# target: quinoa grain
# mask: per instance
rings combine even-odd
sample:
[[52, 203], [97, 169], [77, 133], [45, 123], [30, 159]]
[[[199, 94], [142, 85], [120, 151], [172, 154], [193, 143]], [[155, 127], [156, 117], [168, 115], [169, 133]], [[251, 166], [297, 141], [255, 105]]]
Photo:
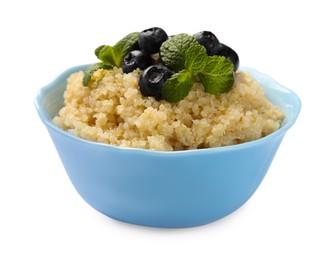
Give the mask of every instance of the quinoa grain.
[[163, 151], [169, 151], [216, 147], [237, 144], [247, 142], [261, 138], [275, 131], [280, 127], [284, 117], [283, 112], [268, 101], [261, 87], [249, 74], [239, 71], [235, 72], [235, 83], [230, 91], [217, 96], [205, 93], [200, 83], [195, 83], [189, 95], [183, 100], [175, 105], [163, 100], [157, 101], [153, 98], [142, 96], [138, 88], [138, 79], [141, 71], [137, 70], [127, 74], [123, 74], [121, 69], [116, 68], [112, 70], [99, 70], [94, 73], [91, 84], [87, 87], [82, 86], [83, 72], [74, 73], [68, 79], [67, 89], [64, 94], [64, 106], [53, 120], [55, 124], [70, 133], [82, 138], [93, 141], [125, 147], [132, 147]]

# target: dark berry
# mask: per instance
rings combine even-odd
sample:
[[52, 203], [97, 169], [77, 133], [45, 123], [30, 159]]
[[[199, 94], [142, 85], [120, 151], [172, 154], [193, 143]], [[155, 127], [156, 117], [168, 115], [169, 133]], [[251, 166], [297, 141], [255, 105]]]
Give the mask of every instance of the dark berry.
[[199, 44], [203, 45], [206, 49], [207, 53], [208, 56], [216, 55], [217, 49], [218, 51], [219, 45], [220, 43], [218, 39], [212, 32], [208, 31], [202, 31], [193, 35], [196, 40], [197, 40]]
[[128, 73], [131, 72], [136, 69], [139, 68], [142, 70], [143, 70], [149, 66], [151, 65], [151, 60], [149, 55], [145, 52], [141, 50], [134, 50], [130, 52], [124, 57], [122, 64], [122, 68], [124, 73]]
[[221, 43], [216, 54], [216, 55], [223, 56], [224, 56], [231, 61], [234, 65], [234, 71], [236, 71], [239, 67], [239, 59], [238, 55], [233, 49], [226, 45]]
[[168, 36], [164, 30], [158, 27], [152, 27], [154, 28], [147, 29], [139, 33], [139, 45], [141, 49], [146, 51], [149, 54], [153, 54], [159, 52], [160, 47], [164, 41], [168, 40]]
[[162, 99], [162, 95], [161, 93], [163, 85], [167, 79], [171, 77], [172, 73], [170, 69], [165, 66], [158, 64], [160, 65], [153, 65], [149, 67], [142, 72], [140, 76], [139, 83], [139, 88], [143, 96], [150, 96], [155, 97], [156, 101]]

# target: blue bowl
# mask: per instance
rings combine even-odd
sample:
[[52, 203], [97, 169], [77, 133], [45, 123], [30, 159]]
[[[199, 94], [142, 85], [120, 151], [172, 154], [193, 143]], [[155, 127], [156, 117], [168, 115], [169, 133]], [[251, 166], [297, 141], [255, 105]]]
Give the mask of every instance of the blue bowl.
[[282, 127], [273, 133], [261, 139], [242, 144], [224, 147], [194, 150], [169, 152], [154, 151], [134, 148], [124, 148], [85, 140], [74, 136], [64, 131], [53, 124], [52, 119], [58, 112], [63, 105], [63, 94], [66, 87], [66, 78], [74, 72], [85, 69], [88, 65], [83, 65], [68, 69], [59, 76], [50, 84], [42, 88], [35, 99], [35, 103], [39, 116], [47, 128], [70, 179], [77, 191], [85, 201], [98, 211], [112, 218], [126, 222], [140, 225], [169, 228], [178, 228], [198, 226], [215, 221], [231, 213], [243, 205], [257, 189], [267, 172], [281, 142], [286, 132], [295, 122], [300, 111], [301, 105], [300, 99], [293, 92], [282, 86], [267, 76], [249, 68], [241, 68], [241, 70], [250, 72], [257, 81], [262, 85], [269, 100], [284, 111], [285, 117]]

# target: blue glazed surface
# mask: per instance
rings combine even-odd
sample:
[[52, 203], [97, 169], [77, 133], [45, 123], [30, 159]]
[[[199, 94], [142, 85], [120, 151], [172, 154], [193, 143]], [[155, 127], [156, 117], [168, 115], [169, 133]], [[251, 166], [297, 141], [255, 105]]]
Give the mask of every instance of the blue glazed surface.
[[191, 227], [206, 224], [221, 218], [231, 213], [240, 207], [251, 197], [262, 181], [287, 130], [296, 122], [302, 104], [296, 94], [279, 84], [266, 75], [249, 68], [241, 68], [241, 70], [250, 72], [257, 81], [262, 84], [268, 98], [284, 111], [286, 117], [282, 127], [275, 132], [259, 140], [237, 145], [217, 148], [171, 152], [160, 152], [140, 149], [124, 148], [89, 141], [73, 136], [53, 125], [51, 121], [63, 105], [63, 93], [66, 87], [66, 80], [71, 73], [84, 69], [88, 65], [83, 65], [68, 69], [59, 76], [51, 83], [40, 90], [35, 100], [37, 111], [41, 119], [47, 128], [69, 177], [74, 186], [83, 199], [95, 209], [112, 218], [139, 225], [169, 228]]

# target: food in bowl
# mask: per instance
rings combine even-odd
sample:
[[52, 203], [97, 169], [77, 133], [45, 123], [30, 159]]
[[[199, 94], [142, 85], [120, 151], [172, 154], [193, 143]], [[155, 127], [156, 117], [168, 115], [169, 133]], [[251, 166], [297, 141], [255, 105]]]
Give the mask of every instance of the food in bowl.
[[207, 148], [243, 143], [264, 137], [280, 128], [284, 116], [282, 111], [270, 102], [265, 96], [263, 90], [250, 74], [239, 71], [235, 72], [235, 83], [229, 92], [217, 96], [203, 92], [201, 83], [195, 83], [187, 97], [176, 104], [163, 100], [158, 101], [153, 98], [142, 96], [138, 88], [139, 70], [126, 74], [119, 69], [100, 70], [95, 73], [94, 77], [96, 82], [89, 87], [82, 86], [83, 71], [75, 73], [69, 77], [67, 89], [64, 94], [64, 107], [59, 111], [59, 115], [54, 118], [53, 122], [70, 133], [85, 139], [119, 146], [150, 149], [154, 150], [167, 151]]
[[[154, 27], [139, 33], [130, 34], [124, 38], [130, 47], [125, 48], [121, 68], [116, 67], [116, 61], [111, 62], [107, 55], [113, 47], [104, 45], [96, 49], [97, 56], [105, 62], [92, 65], [86, 72], [81, 71], [73, 74], [68, 78], [68, 84], [64, 96], [64, 106], [53, 120], [56, 125], [74, 135], [88, 140], [125, 147], [140, 148], [162, 151], [170, 151], [209, 148], [238, 144], [259, 139], [279, 129], [284, 117], [283, 112], [266, 98], [263, 90], [250, 74], [238, 70], [239, 58], [233, 50], [219, 42], [215, 35], [207, 31], [197, 33], [193, 36], [182, 34], [169, 38], [161, 28]], [[181, 46], [186, 54], [182, 60], [176, 62], [171, 58], [176, 56], [173, 46]], [[226, 76], [210, 76], [216, 69]]]
[[[268, 110], [276, 111], [277, 119], [283, 112], [283, 119], [275, 131], [259, 139], [233, 145], [228, 145], [206, 149], [188, 149], [188, 147], [171, 152], [137, 148], [87, 140], [71, 133], [73, 130], [65, 130], [54, 123], [60, 110], [64, 109], [64, 101], [70, 94], [72, 99], [84, 99], [86, 91], [93, 95], [94, 88], [101, 95], [103, 91], [95, 87], [114, 75], [114, 83], [120, 82], [117, 78], [121, 76], [121, 85], [131, 77], [138, 89], [129, 88], [119, 100], [123, 102], [128, 98], [135, 100], [132, 92], [139, 96], [141, 71], [146, 71], [141, 62], [133, 65], [131, 59], [127, 60], [125, 66], [132, 66], [126, 74], [120, 69], [122, 61], [118, 54], [128, 47], [122, 40], [120, 45], [98, 48], [96, 54], [105, 61], [92, 65], [82, 65], [67, 69], [48, 85], [40, 89], [35, 101], [38, 114], [48, 130], [66, 171], [73, 185], [82, 198], [95, 209], [111, 218], [139, 225], [168, 228], [182, 228], [203, 225], [217, 220], [233, 212], [243, 205], [254, 193], [265, 176], [285, 134], [295, 122], [300, 111], [301, 103], [296, 94], [279, 84], [268, 76], [253, 69], [242, 67], [238, 70], [239, 60], [235, 52], [228, 49], [224, 53], [232, 63], [225, 62], [223, 58], [207, 58], [206, 51], [200, 57], [208, 63], [203, 65], [198, 61], [188, 59], [184, 70], [181, 60], [185, 57], [176, 57], [171, 78], [164, 79], [166, 69], [156, 75], [165, 82], [156, 81], [151, 84], [145, 85], [141, 99], [150, 103], [150, 111], [162, 106], [176, 107], [186, 103], [196, 95], [204, 100], [218, 100], [225, 95], [240, 97], [252, 96], [252, 91], [246, 92], [250, 87], [245, 83], [238, 92], [233, 88], [239, 82], [250, 80], [255, 85], [259, 96], [264, 93], [271, 104], [267, 105]], [[195, 38], [212, 51], [220, 50], [220, 44], [216, 44], [216, 39], [209, 33], [203, 33]], [[208, 109], [200, 108], [200, 116], [196, 124], [205, 119], [214, 107], [209, 101], [204, 104]], [[103, 114], [110, 106], [104, 106], [105, 97], [100, 95], [100, 100], [93, 98]], [[75, 81], [72, 85], [78, 87], [79, 92], [66, 91], [68, 79]], [[239, 100], [228, 98], [228, 102], [238, 109]], [[77, 116], [81, 118], [82, 114], [79, 109], [69, 118]], [[261, 100], [249, 98], [249, 106]], [[190, 110], [195, 114], [192, 102], [184, 111]], [[92, 122], [99, 120], [101, 125], [104, 118], [93, 117]], [[268, 123], [267, 129], [274, 128], [275, 123]], [[111, 58], [104, 53], [119, 53]], [[211, 69], [217, 69], [221, 74], [212, 73]], [[179, 89], [183, 81], [187, 88]], [[153, 58], [158, 62], [160, 54]], [[115, 67], [110, 63], [116, 63], [120, 66]], [[185, 117], [187, 113], [177, 113]], [[187, 53], [187, 58], [191, 58], [191, 54]], [[215, 85], [206, 84], [215, 81]], [[133, 54], [134, 58], [142, 55]], [[107, 91], [103, 95], [111, 95]], [[198, 50], [196, 45], [192, 50]], [[180, 38], [174, 35], [173, 39]]]

